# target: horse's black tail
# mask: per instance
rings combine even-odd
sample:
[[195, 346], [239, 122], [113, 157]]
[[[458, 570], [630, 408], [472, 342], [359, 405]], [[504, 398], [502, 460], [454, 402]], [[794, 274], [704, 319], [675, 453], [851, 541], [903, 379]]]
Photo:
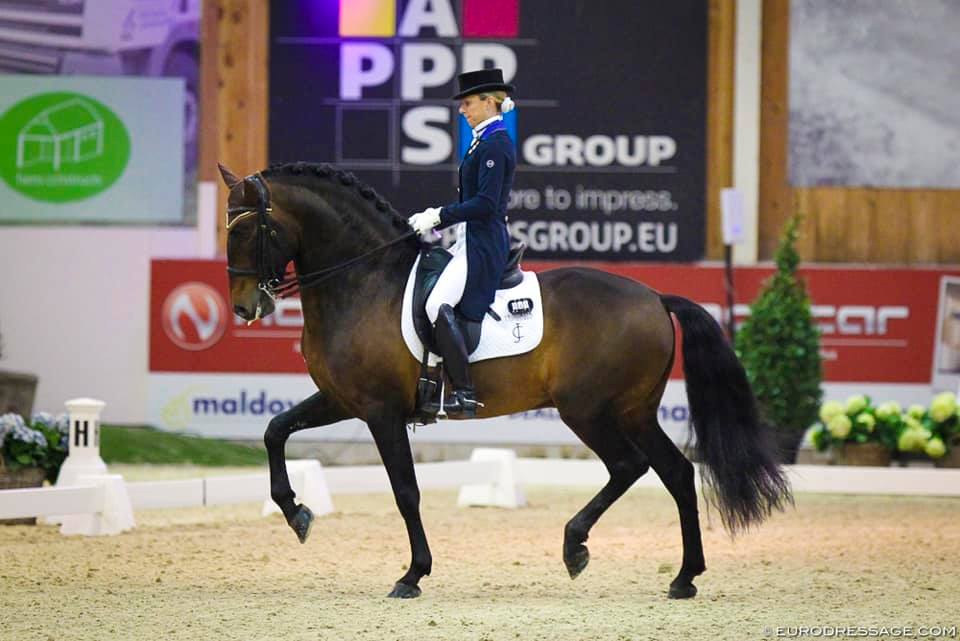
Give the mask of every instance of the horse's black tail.
[[728, 531], [734, 534], [764, 520], [774, 508], [781, 509], [792, 500], [789, 483], [776, 459], [769, 428], [760, 421], [755, 399], [743, 367], [714, 318], [702, 307], [682, 297], [663, 295], [661, 299], [666, 309], [676, 315], [682, 329], [683, 366], [692, 424], [697, 440], [696, 452], [701, 464], [702, 477], [715, 493], [714, 502]]

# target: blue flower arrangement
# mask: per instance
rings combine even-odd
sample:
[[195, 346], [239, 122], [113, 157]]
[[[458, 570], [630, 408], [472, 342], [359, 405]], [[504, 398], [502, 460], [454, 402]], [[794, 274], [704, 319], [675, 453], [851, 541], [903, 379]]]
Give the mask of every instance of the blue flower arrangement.
[[50, 414], [41, 412], [34, 415], [28, 424], [20, 414], [10, 413], [0, 415], [0, 465], [14, 471], [25, 468], [42, 468], [50, 482], [55, 482], [68, 450], [69, 421], [66, 414], [55, 417]]

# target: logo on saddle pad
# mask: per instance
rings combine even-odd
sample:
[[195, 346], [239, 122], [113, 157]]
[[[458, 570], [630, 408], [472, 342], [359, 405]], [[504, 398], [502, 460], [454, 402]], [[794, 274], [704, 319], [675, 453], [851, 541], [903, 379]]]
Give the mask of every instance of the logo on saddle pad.
[[519, 299], [515, 299], [508, 302], [508, 312], [513, 316], [529, 316], [534, 311], [534, 304], [532, 298], [523, 298]]

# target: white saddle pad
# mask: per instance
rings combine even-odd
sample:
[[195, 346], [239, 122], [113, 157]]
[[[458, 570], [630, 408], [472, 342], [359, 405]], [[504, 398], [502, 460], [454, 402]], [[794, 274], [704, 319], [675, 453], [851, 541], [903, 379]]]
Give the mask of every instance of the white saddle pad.
[[[482, 321], [481, 338], [478, 347], [469, 357], [470, 362], [522, 354], [531, 351], [540, 344], [543, 334], [543, 315], [541, 293], [536, 273], [523, 271], [524, 278], [521, 284], [506, 290], [499, 290], [491, 307], [502, 320], [498, 321], [487, 313]], [[403, 298], [401, 326], [404, 340], [411, 353], [418, 362], [422, 361], [424, 347], [414, 328], [412, 311], [413, 293], [416, 273], [419, 263], [418, 256], [409, 275]], [[435, 355], [430, 354], [431, 364], [435, 361]]]

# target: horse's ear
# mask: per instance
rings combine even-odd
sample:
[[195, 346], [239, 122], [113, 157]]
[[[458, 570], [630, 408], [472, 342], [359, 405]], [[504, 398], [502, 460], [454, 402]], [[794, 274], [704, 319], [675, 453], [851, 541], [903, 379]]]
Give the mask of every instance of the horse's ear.
[[241, 190], [243, 201], [247, 203], [253, 202], [254, 203], [259, 202], [260, 198], [260, 191], [258, 187], [256, 178], [252, 175], [242, 179], [243, 186]]
[[232, 189], [236, 184], [240, 183], [242, 179], [237, 176], [222, 164], [218, 163], [218, 167], [224, 182], [227, 187]]

